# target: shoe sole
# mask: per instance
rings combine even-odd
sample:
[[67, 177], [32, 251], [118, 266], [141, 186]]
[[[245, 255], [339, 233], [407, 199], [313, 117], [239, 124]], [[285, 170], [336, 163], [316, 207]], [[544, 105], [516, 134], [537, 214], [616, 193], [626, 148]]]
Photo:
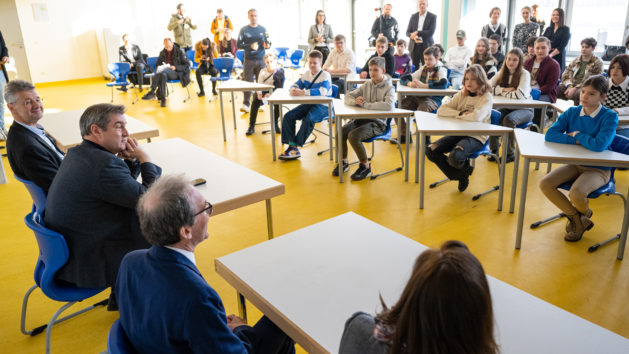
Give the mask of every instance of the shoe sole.
[[362, 178], [356, 178], [352, 176], [351, 179], [354, 181], [360, 181], [372, 176], [372, 172], [369, 173], [369, 174]]
[[278, 159], [283, 160], [293, 160], [297, 159], [301, 157], [300, 155], [296, 156], [279, 156]]
[[[344, 174], [348, 172], [349, 172], [349, 166], [346, 166], [343, 170], [343, 172]], [[334, 171], [333, 171], [332, 175], [335, 177], [339, 177], [339, 176], [338, 172]]]

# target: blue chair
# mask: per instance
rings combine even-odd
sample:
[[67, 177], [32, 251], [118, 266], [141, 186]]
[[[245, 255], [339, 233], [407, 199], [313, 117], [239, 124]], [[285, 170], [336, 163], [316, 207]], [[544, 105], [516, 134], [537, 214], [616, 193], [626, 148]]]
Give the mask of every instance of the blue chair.
[[15, 179], [24, 184], [32, 199], [33, 203], [32, 211], [39, 215], [43, 215], [45, 208], [46, 201], [47, 197], [43, 189], [36, 185], [34, 182], [27, 180], [21, 178], [14, 174]]
[[[397, 144], [397, 147], [400, 154], [401, 166], [395, 168], [378, 174], [373, 175], [369, 178], [372, 180], [384, 175], [394, 172], [402, 171], [404, 167], [404, 159], [402, 149], [400, 144], [398, 140], [391, 138], [391, 126], [392, 118], [387, 118], [386, 123], [386, 128], [383, 134], [364, 140], [363, 139], [363, 143], [371, 143], [372, 147], [371, 155], [367, 160], [371, 161], [375, 153], [375, 141], [385, 141]], [[358, 161], [354, 162], [349, 165], [358, 163]]]
[[113, 324], [108, 334], [107, 343], [108, 354], [128, 354], [137, 353], [137, 352], [132, 345], [123, 328], [120, 323], [120, 321], [118, 318]]
[[[587, 197], [590, 199], [595, 199], [602, 195], [615, 195], [621, 198], [623, 202], [623, 210], [626, 210], [627, 206], [627, 201], [625, 197], [622, 193], [616, 192], [615, 187], [615, 176], [614, 178], [615, 168], [611, 169], [611, 177], [607, 184], [604, 185], [592, 192]], [[625, 136], [616, 135], [613, 140], [609, 148], [612, 151], [624, 154], [629, 155], [629, 138], [623, 137]], [[535, 229], [550, 222], [566, 216], [563, 212], [549, 218], [530, 224], [530, 229]], [[588, 248], [588, 252], [594, 252], [600, 247], [616, 240], [620, 238], [620, 232], [616, 235], [600, 243], [598, 243]], [[566, 182], [558, 186], [558, 188], [569, 191], [573, 182]]]
[[294, 69], [299, 69], [303, 67], [301, 63], [302, 60], [304, 56], [304, 50], [300, 49], [297, 49], [291, 53], [290, 60], [290, 67]]
[[[50, 353], [50, 347], [52, 326], [97, 307], [107, 305], [107, 299], [59, 319], [56, 318], [68, 308], [76, 303], [89, 298], [102, 292], [105, 288], [81, 288], [65, 283], [59, 283], [55, 278], [55, 273], [66, 264], [69, 257], [69, 251], [64, 237], [58, 233], [45, 227], [41, 215], [35, 212], [31, 212], [24, 219], [27, 226], [34, 232], [39, 248], [39, 255], [34, 274], [35, 284], [25, 294], [22, 305], [21, 320], [21, 332], [26, 335], [34, 336], [46, 329], [46, 353]], [[25, 324], [28, 299], [31, 294], [38, 286], [48, 298], [57, 301], [66, 302], [52, 317], [48, 323], [32, 330], [26, 330]]]
[[356, 74], [360, 74], [362, 69], [362, 68], [357, 66], [355, 69], [356, 70]]
[[274, 49], [275, 55], [277, 56], [278, 60], [285, 61], [289, 60], [288, 59], [288, 54], [289, 48], [287, 47], [277, 47], [275, 48]]
[[[118, 86], [125, 88], [132, 84], [127, 80], [127, 76], [130, 71], [130, 64], [128, 63], [118, 62], [120, 63], [111, 63], [107, 64], [108, 71], [112, 76], [112, 81], [107, 83], [106, 86], [111, 88], [111, 103], [114, 99], [114, 87]], [[137, 91], [136, 93], [136, 99], [137, 97]]]
[[[152, 81], [155, 75], [157, 67], [157, 63], [158, 57], [148, 57], [147, 60], [147, 64], [151, 69], [152, 73], [146, 74], [145, 73], [144, 77], [150, 77]], [[191, 98], [189, 90], [189, 85], [185, 87], [187, 92], [187, 97], [182, 101], [185, 103]], [[180, 80], [168, 80], [167, 83], [171, 84], [171, 89], [173, 92], [175, 88], [172, 88], [172, 84], [179, 83], [180, 83]]]
[[[315, 128], [312, 133], [313, 139], [305, 143], [307, 144], [314, 143], [317, 138], [315, 131], [327, 136], [330, 138], [329, 147], [330, 148], [322, 150], [317, 153], [318, 157], [326, 152], [330, 151], [330, 158], [333, 159], [333, 155], [332, 154], [334, 141], [333, 136], [333, 130], [332, 126], [334, 119], [334, 112], [332, 109], [332, 120], [328, 115], [321, 117], [321, 119], [314, 122], [315, 124], [320, 123], [327, 120], [328, 124], [329, 131], [327, 133], [319, 129]], [[332, 91], [332, 97], [339, 99], [339, 87], [333, 83], [331, 87]]]
[[239, 61], [239, 63], [234, 64], [234, 69], [243, 68], [244, 54], [244, 50], [240, 49], [236, 51], [236, 57]]
[[186, 53], [187, 58], [190, 60], [191, 64], [191, 70], [195, 70], [197, 69], [199, 64], [196, 62], [195, 61], [195, 50], [191, 50], [193, 49], [189, 50]]
[[230, 79], [231, 71], [234, 65], [234, 59], [227, 57], [217, 58], [213, 59], [213, 65], [217, 70], [219, 74], [217, 77], [212, 77], [210, 81], [226, 81]]
[[539, 89], [533, 88], [531, 90], [531, 96], [534, 100], [538, 100], [541, 95], [541, 91]]

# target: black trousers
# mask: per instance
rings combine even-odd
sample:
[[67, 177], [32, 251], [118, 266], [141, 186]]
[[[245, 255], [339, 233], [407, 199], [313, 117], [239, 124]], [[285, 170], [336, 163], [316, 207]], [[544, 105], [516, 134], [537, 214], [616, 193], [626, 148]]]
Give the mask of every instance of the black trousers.
[[465, 176], [465, 170], [469, 165], [469, 161], [468, 157], [481, 148], [483, 145], [480, 141], [474, 138], [465, 136], [445, 136], [435, 142], [436, 146], [434, 150], [429, 147], [426, 148], [426, 157], [438, 166], [446, 176], [451, 180], [457, 180]]
[[155, 74], [151, 87], [151, 91], [156, 93], [157, 98], [161, 100], [165, 99], [166, 95], [167, 89], [166, 85], [168, 80], [177, 80], [178, 78], [177, 72], [168, 68]]
[[[217, 69], [212, 65], [206, 64], [201, 64], [196, 70], [195, 75], [196, 73], [197, 82], [199, 86], [200, 92], [204, 93], [204, 86], [202, 78], [202, 75], [212, 75], [210, 76], [215, 77], [219, 74], [218, 73]], [[212, 81], [212, 87], [214, 93], [215, 91], [216, 85], [216, 81]]]
[[[254, 92], [250, 110], [250, 116], [249, 125], [252, 126], [256, 124], [257, 117], [259, 108], [263, 105], [262, 100], [258, 100], [257, 93]], [[277, 127], [281, 109], [280, 105], [274, 105], [273, 109], [274, 113], [274, 119]], [[266, 92], [263, 92], [263, 96]]]
[[324, 47], [315, 47], [313, 48], [321, 52], [323, 56], [322, 60], [322, 64], [326, 64], [325, 63], [330, 52], [329, 48], [326, 46]]
[[416, 70], [423, 64], [423, 53], [426, 47], [425, 44], [421, 43], [415, 43], [413, 48], [413, 52], [411, 54], [412, 62], [415, 67], [415, 71]]
[[142, 90], [142, 86], [144, 78], [143, 77], [143, 72], [145, 68], [145, 64], [140, 62], [136, 62], [132, 68], [132, 71], [135, 71], [135, 73], [131, 72], [129, 76], [128, 75], [128, 80], [134, 84], [139, 86], [140, 90]]

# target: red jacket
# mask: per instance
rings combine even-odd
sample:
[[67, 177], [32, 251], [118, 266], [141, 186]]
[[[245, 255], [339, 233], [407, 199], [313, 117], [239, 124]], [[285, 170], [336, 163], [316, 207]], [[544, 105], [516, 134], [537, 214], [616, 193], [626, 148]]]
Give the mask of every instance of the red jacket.
[[[556, 102], [557, 96], [557, 88], [561, 74], [561, 70], [558, 62], [548, 55], [540, 64], [536, 76], [536, 80], [540, 88], [541, 94], [549, 96], [552, 103]], [[534, 55], [524, 63], [524, 67], [527, 71], [532, 72], [533, 67], [536, 56]]]

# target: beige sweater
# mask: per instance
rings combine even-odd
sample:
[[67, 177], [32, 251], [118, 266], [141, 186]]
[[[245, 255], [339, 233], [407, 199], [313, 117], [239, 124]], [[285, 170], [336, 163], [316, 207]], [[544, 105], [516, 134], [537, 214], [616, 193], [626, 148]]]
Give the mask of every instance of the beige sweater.
[[[493, 97], [490, 91], [481, 96], [466, 96], [460, 91], [452, 97], [450, 101], [440, 106], [437, 112], [437, 117], [443, 117], [460, 119], [468, 121], [474, 121], [486, 123], [491, 123], [490, 116], [493, 103]], [[473, 136], [484, 144], [487, 140], [489, 136]], [[459, 113], [468, 110], [472, 112], [460, 116]]]

